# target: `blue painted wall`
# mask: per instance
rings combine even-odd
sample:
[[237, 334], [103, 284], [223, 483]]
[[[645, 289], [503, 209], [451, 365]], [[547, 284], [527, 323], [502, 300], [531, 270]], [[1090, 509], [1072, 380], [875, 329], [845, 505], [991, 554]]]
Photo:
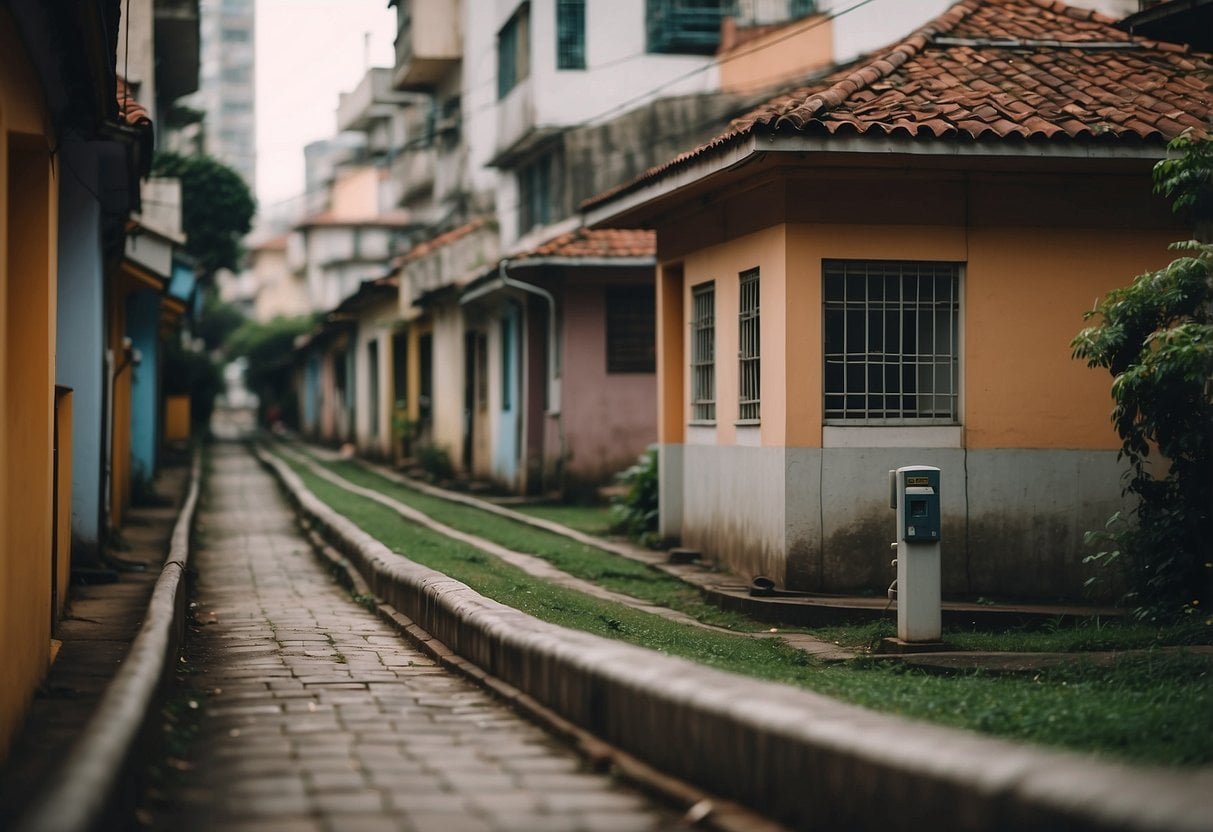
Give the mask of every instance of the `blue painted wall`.
[[501, 397], [497, 420], [497, 437], [493, 457], [493, 467], [496, 477], [508, 485], [517, 484], [520, 450], [520, 379], [521, 375], [520, 314], [517, 306], [510, 304], [504, 310], [500, 320], [499, 338]]
[[305, 367], [304, 392], [302, 406], [302, 428], [305, 433], [310, 434], [316, 432], [319, 409], [320, 356], [313, 350], [308, 356]]
[[159, 435], [159, 342], [160, 294], [151, 290], [138, 290], [127, 298], [127, 334], [140, 357], [139, 363], [131, 367], [131, 471], [136, 495], [142, 485], [148, 485], [154, 475]]
[[104, 320], [104, 281], [101, 233], [102, 210], [94, 193], [99, 191], [97, 159], [87, 145], [67, 141], [61, 146], [63, 175], [59, 177], [59, 241], [56, 346], [56, 383], [73, 389], [71, 516], [73, 562], [78, 565], [93, 563], [99, 557], [102, 528], [102, 478], [104, 438]]

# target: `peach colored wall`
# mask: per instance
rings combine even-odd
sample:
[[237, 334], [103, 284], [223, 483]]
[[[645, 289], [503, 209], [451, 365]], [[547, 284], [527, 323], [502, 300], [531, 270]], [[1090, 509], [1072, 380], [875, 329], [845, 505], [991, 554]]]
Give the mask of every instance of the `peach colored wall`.
[[788, 226], [787, 258], [789, 266], [787, 306], [788, 364], [785, 376], [789, 403], [787, 445], [797, 447], [820, 447], [822, 443], [822, 310], [821, 289], [822, 259], [895, 259], [963, 261], [965, 257], [965, 234], [962, 228], [923, 226], [868, 226], [795, 224]]
[[964, 300], [965, 352], [961, 363], [964, 370], [966, 446], [972, 448], [1036, 448], [1115, 449], [1120, 445], [1109, 421], [1111, 376], [1105, 371], [1090, 369], [1083, 362], [1070, 359], [1070, 341], [1083, 325], [1082, 316], [1102, 294], [1145, 270], [1159, 267], [1173, 259], [1166, 246], [1174, 237], [1163, 231], [1105, 231], [1090, 229], [974, 229], [970, 235]]
[[[762, 277], [762, 445], [818, 448], [822, 445], [821, 356], [821, 264], [823, 259], [917, 259], [962, 262], [962, 419], [967, 447], [1106, 449], [1117, 446], [1108, 421], [1110, 377], [1070, 359], [1069, 342], [1083, 325], [1082, 314], [1107, 290], [1172, 259], [1166, 245], [1185, 233], [1150, 193], [1148, 173], [1081, 177], [1069, 173], [1041, 174], [845, 171], [832, 170], [802, 181], [803, 171], [789, 171], [784, 200], [761, 182], [729, 200], [718, 200], [659, 229], [659, 253], [668, 266], [684, 268], [679, 310], [662, 314], [663, 331], [679, 331], [680, 363], [689, 362], [691, 288], [706, 280], [716, 280], [717, 412], [716, 443], [734, 444], [737, 406], [737, 273], [759, 265]], [[676, 406], [684, 425], [689, 418], [690, 377], [684, 370], [662, 385], [672, 424]], [[752, 228], [775, 213], [782, 217], [759, 231]], [[808, 188], [829, 198], [803, 199]], [[673, 424], [663, 427], [670, 437], [680, 436]]]
[[378, 189], [380, 178], [380, 170], [372, 167], [350, 169], [342, 172], [334, 182], [331, 200], [331, 212], [337, 219], [363, 219], [378, 216]]
[[829, 19], [818, 17], [799, 20], [753, 39], [717, 56], [719, 62], [721, 91], [727, 93], [750, 93], [795, 78], [801, 77], [816, 69], [827, 67], [833, 62], [834, 46], [833, 22]]
[[[687, 315], [691, 314], [693, 288], [705, 282], [715, 280], [715, 374], [716, 420], [714, 430], [717, 444], [732, 444], [736, 441], [738, 412], [739, 274], [758, 267], [760, 276], [761, 423], [760, 428], [761, 443], [765, 446], [785, 445], [786, 431], [785, 409], [788, 393], [785, 381], [785, 342], [787, 332], [781, 311], [784, 307], [786, 255], [785, 226], [779, 225], [701, 250], [683, 259], [684, 277], [683, 303]], [[683, 418], [689, 420], [690, 373], [684, 373], [682, 384]], [[682, 330], [684, 356], [690, 362], [692, 332], [685, 321]]]

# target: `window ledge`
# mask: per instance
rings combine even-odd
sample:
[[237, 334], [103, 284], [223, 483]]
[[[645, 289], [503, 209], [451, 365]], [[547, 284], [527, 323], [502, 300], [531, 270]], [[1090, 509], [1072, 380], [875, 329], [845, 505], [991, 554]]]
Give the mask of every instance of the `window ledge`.
[[852, 426], [825, 425], [823, 429], [823, 448], [963, 448], [963, 425]]
[[761, 419], [739, 419], [734, 422], [734, 425], [738, 427], [757, 427], [761, 425]]

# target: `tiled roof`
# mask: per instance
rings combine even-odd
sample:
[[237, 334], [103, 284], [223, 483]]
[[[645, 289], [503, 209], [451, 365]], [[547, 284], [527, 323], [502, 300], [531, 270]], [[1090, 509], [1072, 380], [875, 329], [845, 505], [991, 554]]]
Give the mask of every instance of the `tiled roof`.
[[653, 231], [626, 229], [607, 229], [593, 230], [586, 228], [579, 228], [573, 231], [563, 234], [533, 249], [510, 258], [512, 262], [551, 257], [572, 258], [599, 258], [654, 257], [656, 252], [656, 235]]
[[646, 172], [636, 180], [587, 200], [583, 206], [597, 205], [643, 185], [692, 160], [756, 133], [879, 137], [900, 136], [919, 140], [1000, 141], [1004, 140], [1130, 142], [1166, 142], [1188, 129], [1207, 135], [1213, 111], [1213, 56], [1179, 46], [1138, 39], [1116, 28], [1114, 18], [1048, 0], [963, 0], [895, 46], [839, 69], [814, 83], [782, 94], [732, 122], [727, 130], [707, 143]]
[[420, 259], [442, 248], [453, 243], [479, 229], [487, 224], [487, 219], [479, 218], [464, 225], [438, 235], [413, 247], [405, 256], [405, 263]]

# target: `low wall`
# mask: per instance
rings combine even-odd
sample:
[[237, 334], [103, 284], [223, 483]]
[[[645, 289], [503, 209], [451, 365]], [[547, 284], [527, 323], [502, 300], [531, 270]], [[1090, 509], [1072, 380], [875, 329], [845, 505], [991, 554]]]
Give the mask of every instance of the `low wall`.
[[802, 690], [730, 674], [645, 649], [551, 625], [489, 599], [457, 581], [396, 554], [315, 497], [281, 460], [259, 451], [301, 511], [357, 567], [375, 594], [458, 654], [576, 724], [667, 773], [749, 806], [794, 827], [881, 830], [922, 829], [1213, 830], [1213, 770], [1177, 771], [1105, 763], [1083, 755], [1040, 749], [874, 712]]

